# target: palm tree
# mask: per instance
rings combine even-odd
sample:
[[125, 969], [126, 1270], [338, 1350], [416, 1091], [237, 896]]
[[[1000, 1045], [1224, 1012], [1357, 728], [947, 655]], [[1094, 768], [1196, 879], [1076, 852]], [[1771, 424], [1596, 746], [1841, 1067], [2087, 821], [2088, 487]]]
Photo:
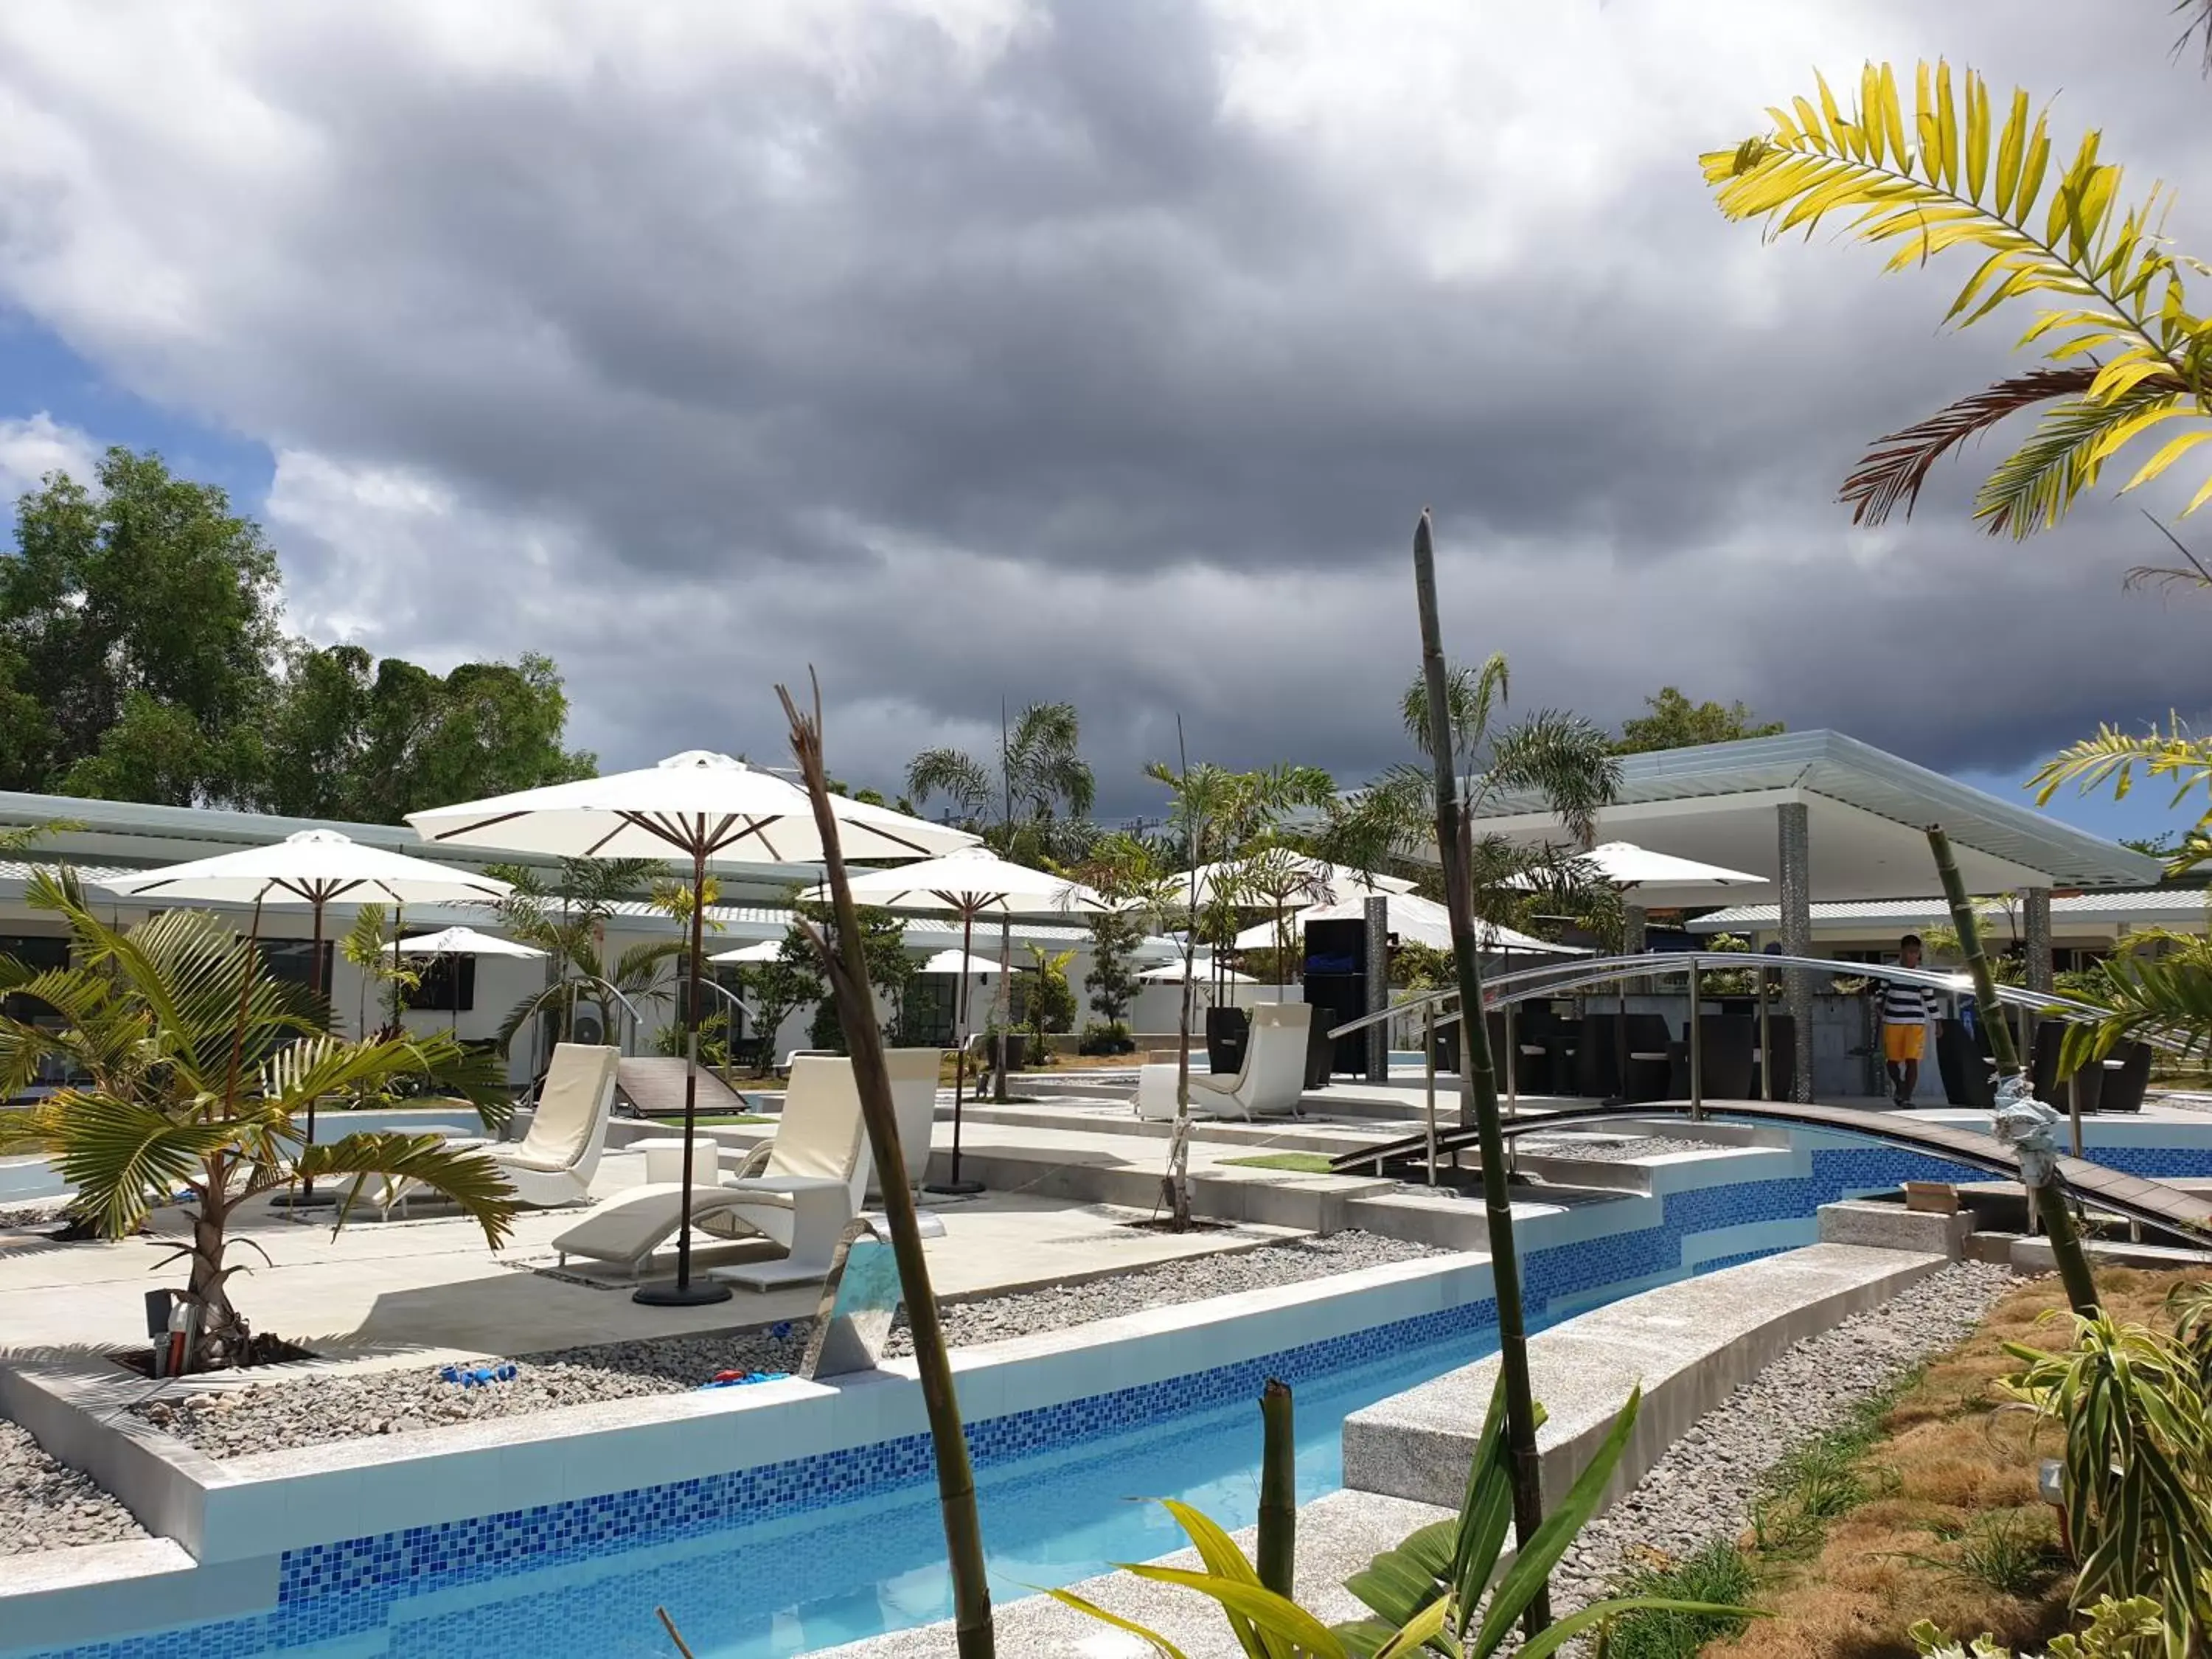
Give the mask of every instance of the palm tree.
[[28, 1108], [0, 1111], [0, 1152], [42, 1152], [78, 1189], [77, 1209], [108, 1237], [125, 1237], [180, 1189], [191, 1206], [187, 1300], [200, 1314], [190, 1368], [241, 1363], [252, 1356], [251, 1330], [229, 1298], [228, 1224], [243, 1203], [300, 1180], [353, 1177], [347, 1209], [370, 1178], [408, 1178], [444, 1194], [478, 1222], [494, 1247], [504, 1241], [516, 1205], [499, 1168], [480, 1153], [450, 1150], [439, 1135], [368, 1131], [307, 1144], [296, 1120], [311, 1102], [341, 1097], [368, 1104], [425, 1081], [468, 1097], [495, 1127], [507, 1110], [503, 1065], [464, 1051], [447, 1035], [347, 1042], [323, 1030], [307, 994], [275, 976], [254, 945], [206, 912], [169, 910], [129, 931], [102, 922], [72, 877], [40, 871], [30, 881], [28, 902], [62, 916], [70, 930], [71, 964], [42, 971], [0, 959], [0, 991], [31, 998], [60, 1016], [58, 1026], [0, 1016], [0, 1097], [21, 1092], [48, 1060], [81, 1079]]
[[[500, 905], [501, 920], [519, 939], [546, 952], [546, 978], [543, 987], [522, 998], [502, 1020], [497, 1034], [501, 1052], [507, 1052], [515, 1036], [534, 1022], [551, 1042], [567, 1040], [580, 1005], [596, 1009], [603, 1033], [619, 1030], [617, 1011], [629, 1006], [666, 1003], [673, 994], [674, 965], [687, 951], [684, 939], [647, 940], [629, 945], [610, 963], [606, 956], [602, 927], [617, 902], [653, 879], [661, 866], [653, 860], [564, 860], [557, 884], [550, 892], [532, 868], [513, 866], [487, 866], [514, 890]], [[687, 919], [691, 898], [687, 884], [654, 883], [653, 902], [682, 920]], [[711, 882], [706, 902], [714, 901]]]
[[1232, 922], [1238, 888], [1234, 869], [1215, 880], [1215, 898], [1202, 905], [1197, 889], [1200, 866], [1236, 863], [1249, 843], [1273, 833], [1289, 812], [1334, 799], [1334, 781], [1320, 769], [1288, 765], [1239, 773], [1207, 763], [1190, 763], [1185, 756], [1179, 769], [1160, 762], [1147, 765], [1146, 774], [1171, 792], [1165, 839], [1182, 868], [1171, 873], [1150, 851], [1110, 878], [1156, 915], [1179, 919], [1183, 939], [1183, 969], [1179, 1023], [1177, 1109], [1164, 1179], [1164, 1192], [1176, 1231], [1190, 1224], [1187, 1145], [1190, 1128], [1188, 1068], [1195, 988], [1193, 971], [1196, 943], [1202, 932], [1218, 936], [1224, 922]]
[[[1542, 918], [1568, 916], [1603, 934], [1617, 928], [1620, 909], [1616, 889], [1591, 877], [1577, 855], [1594, 842], [1597, 812], [1618, 793], [1621, 764], [1605, 731], [1579, 715], [1547, 708], [1502, 726], [1498, 722], [1510, 697], [1510, 667], [1504, 653], [1494, 653], [1479, 667], [1449, 665], [1444, 677], [1449, 738], [1444, 757], [1457, 788], [1462, 858], [1468, 872], [1468, 901], [1474, 920], [1540, 933]], [[1424, 686], [1417, 680], [1401, 698], [1401, 720], [1408, 737], [1429, 761], [1392, 765], [1364, 790], [1334, 803], [1316, 843], [1328, 858], [1373, 872], [1407, 860], [1435, 841], [1437, 775]], [[1495, 834], [1475, 835], [1472, 822], [1501, 793], [1536, 796], [1562, 827], [1565, 842], [1524, 847]]]
[[[906, 784], [915, 803], [927, 805], [933, 797], [947, 800], [957, 817], [1003, 857], [1037, 867], [1079, 860], [1091, 836], [1086, 820], [1095, 801], [1095, 777], [1079, 755], [1079, 715], [1073, 702], [1028, 704], [1008, 726], [1002, 709], [1001, 744], [995, 760], [987, 760], [949, 746], [927, 750], [915, 756], [908, 766]], [[999, 980], [992, 1016], [1003, 1045], [995, 1069], [994, 1099], [1003, 1103], [1008, 1095], [1002, 1036], [1011, 1024], [1012, 918], [1001, 917]]]
[[[1842, 488], [1857, 523], [1879, 524], [1900, 507], [1909, 515], [1934, 462], [2017, 412], [2040, 410], [2034, 429], [1982, 484], [1973, 511], [1990, 531], [2021, 538], [2057, 523], [2120, 451], [2154, 432], [2160, 441], [2123, 489], [2148, 483], [2212, 434], [2205, 377], [2208, 327], [2187, 306], [2184, 278], [2200, 266], [2172, 250], [2158, 229], [2171, 194], [2157, 184], [2135, 204], [2120, 199], [2121, 168], [2100, 159], [2100, 131], [2092, 129], [2052, 180], [2047, 110], [2033, 112], [2026, 90], [2014, 88], [2001, 123], [1993, 114], [1990, 87], [1978, 74], [1920, 64], [1909, 124], [1891, 64], [1867, 65], [1848, 116], [1825, 81], [1789, 111], [1774, 108], [1769, 131], [1700, 158], [1721, 211], [1731, 220], [1762, 219], [1771, 236], [1845, 214], [1850, 238], [1890, 249], [1889, 270], [1916, 269], [1953, 247], [1972, 248], [1980, 259], [1946, 316], [1966, 327], [2027, 296], [2055, 296], [2019, 341], [2043, 356], [2045, 365], [1996, 382], [1875, 443]], [[2205, 479], [2183, 515], [2212, 500], [2212, 478]], [[2192, 15], [2212, 18], [2212, 9], [2191, 0]]]

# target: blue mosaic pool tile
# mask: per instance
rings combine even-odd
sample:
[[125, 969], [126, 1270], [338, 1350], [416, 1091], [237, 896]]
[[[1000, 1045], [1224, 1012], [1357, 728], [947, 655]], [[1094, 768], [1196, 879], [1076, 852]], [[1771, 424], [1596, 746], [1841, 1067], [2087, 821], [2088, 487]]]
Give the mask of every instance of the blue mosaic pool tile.
[[[49, 1659], [196, 1659], [210, 1653], [258, 1654], [331, 1642], [381, 1630], [399, 1599], [581, 1559], [708, 1534], [737, 1522], [762, 1522], [924, 1484], [934, 1475], [928, 1437], [918, 1435], [741, 1471], [287, 1551], [280, 1562], [278, 1606], [248, 1618], [61, 1650]], [[1525, 1252], [1522, 1278], [1533, 1319], [1610, 1287], [1683, 1273], [1691, 1237], [1747, 1224], [1809, 1219], [1823, 1202], [1895, 1188], [1903, 1180], [1975, 1180], [1981, 1172], [1905, 1150], [1871, 1146], [1812, 1150], [1806, 1176], [1694, 1188], [1665, 1195], [1658, 1224]], [[970, 1456], [989, 1468], [1251, 1397], [1269, 1376], [1297, 1382], [1386, 1357], [1393, 1352], [1493, 1328], [1496, 1304], [1485, 1299], [1175, 1378], [969, 1423]], [[2095, 1148], [2096, 1161], [2146, 1176], [2212, 1174], [2212, 1149]], [[1698, 1261], [1695, 1272], [1707, 1273], [1777, 1253], [1778, 1246]]]

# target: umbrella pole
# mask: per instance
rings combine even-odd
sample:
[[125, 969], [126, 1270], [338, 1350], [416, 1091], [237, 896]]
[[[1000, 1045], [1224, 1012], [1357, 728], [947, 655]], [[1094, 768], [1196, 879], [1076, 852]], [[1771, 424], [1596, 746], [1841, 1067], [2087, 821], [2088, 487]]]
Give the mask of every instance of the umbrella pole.
[[[693, 1164], [695, 1146], [702, 957], [703, 945], [703, 898], [705, 849], [703, 841], [694, 846], [694, 879], [690, 950], [687, 968], [687, 1066], [685, 1078], [684, 1148], [677, 1276], [672, 1284], [643, 1285], [633, 1293], [634, 1302], [655, 1306], [695, 1306], [726, 1301], [732, 1294], [729, 1285], [711, 1279], [694, 1283], [690, 1274]], [[719, 1185], [719, 1149], [716, 1174]]]
[[964, 1073], [971, 975], [969, 970], [975, 905], [963, 902], [962, 957], [956, 1021], [956, 1089], [953, 1146], [949, 1181], [940, 1183], [927, 1183], [925, 1190], [934, 1194], [966, 1195], [982, 1191], [982, 1182], [963, 1179], [961, 1171], [962, 1142], [962, 1116], [964, 1096]]
[[[319, 896], [311, 898], [312, 929], [310, 973], [311, 998], [318, 1006], [318, 1018], [324, 991], [322, 969], [325, 900]], [[287, 1208], [317, 1206], [335, 1203], [334, 1198], [316, 1196], [312, 1177], [304, 1177], [299, 1189], [287, 1202]], [[311, 1096], [307, 1107], [307, 1140], [312, 1144], [316, 1138], [317, 1100]]]

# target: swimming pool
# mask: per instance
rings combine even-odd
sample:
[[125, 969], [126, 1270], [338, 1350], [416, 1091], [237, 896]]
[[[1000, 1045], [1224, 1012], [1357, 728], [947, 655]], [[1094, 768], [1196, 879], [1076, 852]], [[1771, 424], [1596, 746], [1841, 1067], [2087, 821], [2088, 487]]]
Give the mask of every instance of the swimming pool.
[[[349, 1650], [416, 1659], [461, 1659], [490, 1651], [527, 1651], [544, 1659], [623, 1655], [666, 1656], [672, 1650], [653, 1610], [665, 1605], [699, 1659], [773, 1659], [951, 1617], [952, 1608], [933, 1482], [805, 1516], [725, 1530], [678, 1543], [582, 1559], [480, 1584], [436, 1590], [394, 1603], [388, 1611], [387, 1645]], [[1183, 1546], [1183, 1537], [1159, 1506], [1132, 1499], [1182, 1497], [1233, 1528], [1256, 1518], [1260, 1427], [1256, 1401], [1194, 1412], [1149, 1428], [982, 1471], [977, 1484], [994, 1599], [1008, 1599], [1104, 1572], [1116, 1561], [1148, 1559]], [[1341, 1486], [1341, 1420], [1349, 1412], [1488, 1354], [1496, 1344], [1487, 1332], [1476, 1339], [1441, 1342], [1308, 1382], [1297, 1396], [1298, 1496], [1302, 1504]]]

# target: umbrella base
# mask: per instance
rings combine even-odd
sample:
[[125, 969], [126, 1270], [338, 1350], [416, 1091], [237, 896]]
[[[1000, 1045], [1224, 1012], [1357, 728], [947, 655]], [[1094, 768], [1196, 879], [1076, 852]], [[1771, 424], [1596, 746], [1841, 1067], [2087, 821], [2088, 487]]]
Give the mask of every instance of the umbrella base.
[[924, 1192], [933, 1194], [966, 1196], [979, 1194], [985, 1190], [983, 1183], [970, 1178], [955, 1181], [926, 1183], [923, 1188]]
[[708, 1305], [729, 1300], [732, 1293], [728, 1285], [701, 1276], [684, 1283], [674, 1280], [642, 1285], [634, 1291], [632, 1301], [643, 1305], [663, 1307], [686, 1307]]

